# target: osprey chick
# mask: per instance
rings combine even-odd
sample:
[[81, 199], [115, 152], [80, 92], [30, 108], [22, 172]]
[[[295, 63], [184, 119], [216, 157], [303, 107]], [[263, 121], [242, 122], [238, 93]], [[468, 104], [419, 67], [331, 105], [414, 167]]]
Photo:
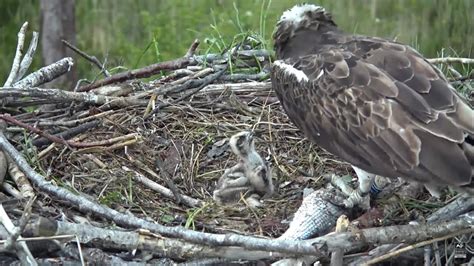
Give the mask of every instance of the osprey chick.
[[442, 73], [415, 50], [409, 46], [380, 38], [353, 35], [342, 32], [325, 9], [318, 6], [305, 4], [296, 6], [282, 14], [273, 36], [277, 60], [273, 64], [271, 76], [272, 85], [286, 113], [298, 128], [313, 142], [350, 163], [359, 177], [360, 190], [364, 195], [369, 189], [370, 179], [377, 175], [394, 178], [401, 177], [421, 182], [429, 187], [450, 186], [471, 191], [474, 187], [474, 111], [461, 99]]
[[240, 198], [240, 194], [247, 192], [251, 193], [250, 199], [252, 200], [252, 205], [257, 206], [258, 199], [272, 194], [274, 189], [270, 169], [255, 149], [253, 135], [252, 133], [245, 131], [236, 134], [231, 137], [229, 141], [229, 145], [231, 149], [239, 158], [239, 163], [224, 172], [218, 183], [218, 187], [213, 194], [214, 199], [219, 203], [237, 200]]

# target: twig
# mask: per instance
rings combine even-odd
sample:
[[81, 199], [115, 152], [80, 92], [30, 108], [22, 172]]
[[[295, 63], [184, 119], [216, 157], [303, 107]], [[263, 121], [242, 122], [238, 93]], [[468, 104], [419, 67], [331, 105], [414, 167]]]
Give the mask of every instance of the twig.
[[7, 157], [4, 153], [0, 151], [0, 184], [2, 184], [6, 175], [8, 168], [8, 164]]
[[0, 114], [0, 119], [2, 119], [7, 122], [24, 128], [30, 131], [50, 140], [50, 141], [62, 144], [69, 146], [71, 146], [66, 140], [59, 138], [53, 135], [48, 134], [37, 128], [24, 123], [16, 119], [8, 114]]
[[270, 51], [266, 50], [238, 50], [233, 49], [223, 54], [208, 54], [204, 55], [194, 56], [194, 58], [197, 62], [201, 64], [208, 63], [216, 63], [216, 61], [223, 61], [221, 63], [225, 63], [231, 58], [237, 58], [242, 60], [249, 59], [256, 59], [260, 61], [259, 59], [267, 59], [271, 57]]
[[114, 144], [118, 142], [127, 141], [131, 139], [138, 139], [141, 137], [136, 133], [132, 133], [125, 135], [99, 141], [84, 142], [79, 145], [74, 147], [80, 147], [82, 148], [100, 146], [106, 146]]
[[159, 154], [155, 159], [156, 168], [160, 171], [161, 175], [168, 187], [172, 192], [176, 200], [177, 204], [181, 203], [183, 199], [182, 199], [181, 195], [178, 191], [178, 189], [174, 183], [168, 172], [164, 167], [163, 165], [163, 161], [161, 159]]
[[440, 266], [442, 265], [441, 262], [440, 250], [439, 249], [438, 242], [434, 242], [432, 246], [433, 246], [433, 250], [435, 254], [435, 258], [436, 266]]
[[28, 22], [25, 22], [20, 29], [18, 33], [18, 39], [17, 46], [15, 54], [13, 61], [11, 70], [7, 79], [5, 83], [4, 84], [5, 87], [11, 86], [16, 77], [18, 73], [18, 68], [19, 70], [20, 66], [23, 50], [25, 40], [25, 36], [28, 25]]
[[206, 68], [194, 73], [174, 81], [170, 82], [163, 86], [158, 87], [158, 88], [140, 93], [134, 96], [137, 98], [146, 97], [153, 94], [156, 95], [164, 95], [172, 93], [177, 93], [188, 89], [194, 87], [199, 86], [201, 81], [197, 79], [204, 76], [206, 76], [214, 71], [212, 68]]
[[[30, 251], [27, 246], [25, 242], [20, 241], [18, 242], [14, 242], [13, 246], [5, 247], [8, 248], [15, 248], [13, 249], [17, 251], [17, 254], [22, 264], [27, 265], [38, 265]], [[3, 225], [9, 234], [12, 235], [17, 234], [17, 229], [12, 222], [5, 211], [2, 204], [0, 204], [0, 221]], [[20, 237], [19, 235], [17, 239], [21, 239], [21, 235]]]
[[22, 197], [33, 197], [35, 194], [33, 188], [28, 180], [24, 174], [18, 168], [18, 167], [12, 160], [8, 155], [7, 157], [8, 167], [8, 171], [12, 180], [13, 180], [21, 193]]
[[[82, 124], [78, 126], [56, 134], [53, 136], [63, 139], [67, 140], [90, 129], [97, 127], [100, 123], [100, 122], [96, 120], [97, 121], [93, 121]], [[53, 142], [52, 141], [46, 138], [42, 137], [43, 138], [39, 138], [32, 141], [32, 145], [37, 146], [35, 147], [40, 147], [51, 144]]]
[[23, 77], [29, 68], [33, 60], [34, 55], [36, 51], [39, 36], [38, 32], [33, 31], [33, 36], [28, 49], [22, 60], [20, 66], [20, 70], [19, 68], [18, 73], [14, 81], [15, 82], [23, 78]]
[[138, 135], [134, 133], [114, 138], [106, 140], [99, 141], [93, 142], [81, 142], [69, 141], [51, 134], [45, 132], [37, 128], [22, 122], [18, 120], [7, 114], [0, 114], [0, 118], [8, 122], [24, 128], [45, 138], [53, 142], [61, 144], [68, 146], [79, 148], [83, 148], [100, 146], [104, 146], [111, 145], [117, 142], [125, 140], [125, 141], [138, 138]]
[[91, 56], [81, 50], [72, 44], [67, 41], [63, 39], [64, 40], [61, 40], [66, 46], [81, 56], [95, 65], [103, 72], [105, 77], [109, 77], [111, 75], [105, 67], [105, 64], [102, 64], [95, 56]]
[[218, 79], [223, 81], [232, 82], [243, 81], [243, 80], [247, 81], [249, 80], [258, 81], [269, 77], [269, 73], [263, 72], [259, 72], [261, 73], [253, 74], [247, 74], [235, 73], [231, 75], [225, 75]]
[[19, 225], [7, 240], [5, 245], [8, 247], [9, 246], [13, 246], [24, 230], [31, 216], [31, 209], [33, 204], [36, 199], [36, 197], [31, 197], [27, 203], [25, 207], [22, 215], [20, 219]]
[[[36, 71], [30, 74], [21, 80], [13, 84], [13, 87], [18, 88], [24, 88], [35, 87], [43, 84], [53, 80], [62, 75], [66, 73], [70, 70], [74, 63], [73, 58], [67, 57], [58, 61], [47, 66], [43, 67]], [[3, 87], [9, 87], [8, 85]]]
[[199, 46], [200, 42], [198, 39], [195, 39], [189, 48], [184, 57], [190, 57], [194, 56], [195, 53], [198, 46]]
[[466, 229], [460, 230], [459, 231], [440, 237], [429, 240], [424, 241], [402, 248], [381, 256], [370, 260], [363, 264], [361, 265], [372, 265], [393, 257], [397, 256], [405, 252], [434, 243], [440, 241], [455, 237], [455, 236], [472, 233], [474, 232], [474, 228], [470, 228]]
[[431, 266], [431, 249], [429, 245], [428, 245], [424, 247], [424, 266]]
[[[133, 172], [134, 174], [133, 179], [143, 184], [147, 187], [153, 190], [158, 192], [162, 195], [169, 198], [173, 198], [174, 196], [173, 192], [169, 189], [153, 181], [139, 173], [127, 167], [123, 166], [122, 168], [126, 171]], [[181, 198], [183, 203], [187, 205], [187, 206], [194, 207], [202, 206], [203, 202], [197, 199], [195, 199], [186, 195], [180, 195], [180, 199]]]
[[474, 64], [474, 59], [468, 58], [464, 58], [448, 57], [444, 57], [442, 58], [435, 58], [427, 59], [428, 62], [433, 63], [449, 64], [453, 63], [470, 64]]
[[112, 113], [117, 112], [113, 110], [109, 110], [97, 114], [78, 119], [66, 121], [61, 120], [61, 121], [41, 120], [39, 120], [36, 124], [39, 126], [65, 126], [69, 127], [73, 126], [77, 126], [96, 119], [111, 115]]

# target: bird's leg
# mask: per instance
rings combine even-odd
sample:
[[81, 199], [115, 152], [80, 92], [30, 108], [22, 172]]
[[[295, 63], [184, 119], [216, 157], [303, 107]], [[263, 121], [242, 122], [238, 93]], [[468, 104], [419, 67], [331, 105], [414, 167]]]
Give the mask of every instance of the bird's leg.
[[364, 209], [368, 209], [370, 206], [370, 199], [369, 195], [371, 184], [376, 175], [370, 174], [359, 168], [352, 166], [358, 177], [359, 185], [357, 189], [353, 189], [345, 182], [340, 178], [336, 176], [332, 176], [331, 181], [334, 185], [340, 189], [344, 194], [349, 197], [345, 200], [344, 199], [344, 204], [346, 208], [351, 208], [357, 205]]
[[263, 206], [262, 202], [259, 200], [261, 199], [260, 195], [256, 194], [253, 194], [246, 198], [246, 199], [248, 206], [252, 208], [258, 208]]
[[434, 199], [435, 200], [441, 199], [440, 198], [442, 193], [440, 188], [435, 185], [429, 184], [424, 184], [425, 187]]
[[244, 172], [244, 166], [242, 163], [238, 163], [232, 167], [225, 170], [222, 176], [220, 177], [217, 185], [218, 189], [222, 189], [228, 186], [230, 181], [231, 185], [232, 184], [231, 180], [240, 180], [236, 182], [242, 182], [241, 177], [244, 177], [243, 170]]
[[252, 187], [247, 176], [245, 176], [244, 171], [243, 165], [240, 163], [230, 168], [225, 170], [224, 174], [220, 178], [217, 186], [213, 193], [213, 199], [219, 204], [232, 202], [237, 201], [242, 193], [244, 194], [249, 191]]
[[250, 187], [248, 186], [243, 186], [239, 187], [229, 187], [222, 189], [218, 189], [213, 192], [213, 199], [219, 204], [234, 203], [238, 201], [239, 201], [240, 197], [248, 192]]

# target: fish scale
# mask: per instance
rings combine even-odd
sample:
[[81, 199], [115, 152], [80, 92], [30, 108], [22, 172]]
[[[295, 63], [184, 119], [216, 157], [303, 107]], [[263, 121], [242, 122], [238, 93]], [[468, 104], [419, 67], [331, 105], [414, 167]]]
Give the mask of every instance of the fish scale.
[[[302, 240], [307, 239], [328, 233], [336, 224], [337, 219], [343, 214], [348, 214], [348, 210], [342, 207], [340, 203], [344, 197], [340, 191], [331, 186], [329, 187], [320, 189], [311, 193], [304, 198], [301, 205], [295, 214], [293, 219], [290, 224], [288, 229], [278, 238], [283, 240], [288, 239]], [[378, 195], [387, 184], [385, 179], [379, 177], [372, 180], [371, 184], [370, 195], [374, 197]]]

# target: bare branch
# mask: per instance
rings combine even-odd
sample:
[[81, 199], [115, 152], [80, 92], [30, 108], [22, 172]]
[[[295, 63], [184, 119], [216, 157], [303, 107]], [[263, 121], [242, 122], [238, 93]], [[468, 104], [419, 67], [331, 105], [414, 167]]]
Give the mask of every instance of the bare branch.
[[28, 25], [28, 22], [25, 22], [20, 29], [18, 33], [18, 39], [16, 51], [13, 61], [11, 70], [9, 75], [5, 83], [4, 82], [4, 86], [11, 86], [17, 75], [20, 67], [21, 59], [25, 40], [25, 36]]
[[[64, 131], [56, 134], [53, 136], [63, 139], [67, 140], [90, 129], [97, 127], [99, 125], [99, 121], [95, 120], [95, 121], [86, 122], [86, 123], [78, 125], [78, 126]], [[39, 147], [53, 143], [52, 142], [52, 141], [48, 139], [43, 137], [44, 138], [39, 138], [32, 141], [32, 145]]]
[[72, 44], [65, 40], [62, 40], [63, 43], [69, 48], [87, 60], [95, 65], [103, 72], [105, 77], [109, 77], [111, 75], [105, 67], [105, 64], [103, 64], [96, 58], [98, 57], [88, 55], [88, 54], [82, 51], [78, 48]]
[[33, 31], [33, 35], [29, 47], [26, 53], [21, 62], [20, 67], [20, 68], [16, 77], [15, 78], [14, 83], [15, 83], [21, 79], [22, 79], [25, 74], [29, 68], [33, 60], [34, 55], [36, 51], [39, 36], [38, 32]]
[[[147, 187], [155, 191], [168, 198], [174, 198], [174, 193], [169, 189], [153, 181], [141, 174], [125, 166], [122, 167], [125, 171], [134, 172], [133, 179], [143, 184]], [[202, 206], [203, 202], [197, 199], [195, 199], [186, 195], [181, 195], [182, 194], [179, 195], [182, 200], [182, 202], [188, 206], [193, 207]]]
[[449, 64], [453, 63], [470, 64], [474, 64], [474, 59], [468, 58], [464, 58], [448, 57], [444, 57], [442, 58], [435, 58], [427, 59], [428, 62], [432, 63]]
[[441, 241], [455, 237], [459, 235], [468, 234], [472, 233], [474, 231], [471, 227], [467, 229], [459, 230], [459, 231], [440, 237], [420, 242], [391, 252], [370, 260], [364, 263], [363, 265], [372, 265], [383, 261], [399, 255], [405, 252], [434, 243], [440, 241]]
[[195, 53], [198, 46], [199, 46], [200, 42], [198, 39], [195, 39], [193, 43], [191, 45], [184, 57], [189, 57], [194, 56]]
[[[38, 86], [53, 80], [69, 71], [73, 65], [73, 59], [69, 57], [66, 57], [52, 64], [42, 68], [30, 74], [23, 79], [13, 84], [13, 87], [20, 88], [25, 88]], [[9, 87], [8, 85], [4, 87]]]
[[[7, 246], [7, 248], [12, 248], [17, 251], [17, 254], [23, 265], [38, 265], [30, 251], [27, 246], [25, 242], [19, 241], [20, 242], [13, 241], [13, 245]], [[10, 234], [9, 239], [13, 235], [17, 235], [17, 239], [20, 240], [21, 236], [17, 233], [18, 228], [16, 228], [8, 216], [2, 205], [0, 203], [0, 223], [5, 227], [6, 231]]]
[[[46, 89], [34, 87], [26, 89], [20, 88], [3, 87], [0, 91], [0, 100], [4, 97], [35, 97], [49, 99], [51, 103], [59, 103], [63, 102], [66, 103], [75, 101], [88, 104], [101, 105], [107, 104], [110, 107], [127, 107], [136, 105], [141, 106], [146, 106], [148, 101], [144, 100], [136, 99], [133, 97], [118, 97], [98, 95], [91, 93], [66, 91], [58, 89]], [[4, 105], [9, 106], [7, 101]]]

